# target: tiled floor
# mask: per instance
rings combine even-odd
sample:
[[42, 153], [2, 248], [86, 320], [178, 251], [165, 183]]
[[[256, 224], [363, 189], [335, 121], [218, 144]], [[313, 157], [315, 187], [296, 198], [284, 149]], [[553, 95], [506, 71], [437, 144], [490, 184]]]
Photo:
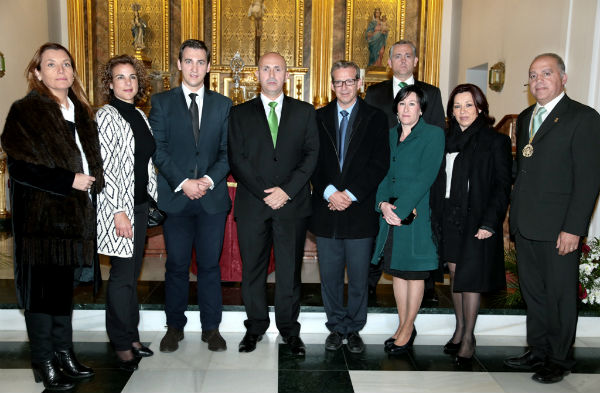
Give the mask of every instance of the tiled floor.
[[[470, 368], [455, 367], [450, 356], [443, 354], [441, 349], [446, 337], [432, 336], [418, 336], [414, 350], [401, 356], [391, 356], [384, 353], [382, 343], [386, 336], [372, 335], [363, 336], [367, 345], [364, 354], [352, 354], [343, 348], [335, 353], [324, 350], [325, 334], [307, 334], [302, 336], [307, 345], [306, 357], [294, 357], [276, 334], [268, 334], [254, 352], [247, 354], [236, 351], [241, 334], [224, 334], [230, 349], [220, 353], [211, 353], [201, 341], [200, 333], [187, 333], [178, 350], [170, 355], [157, 351], [162, 332], [142, 332], [142, 340], [156, 351], [154, 356], [141, 361], [139, 370], [129, 373], [116, 369], [114, 354], [103, 333], [79, 333], [75, 335], [75, 346], [80, 360], [93, 367], [98, 373], [92, 380], [78, 385], [74, 392], [149, 393], [178, 392], [257, 392], [262, 393], [281, 392], [463, 392], [597, 392], [600, 381], [600, 339], [577, 339], [575, 355], [578, 362], [573, 372], [557, 385], [541, 385], [531, 380], [529, 372], [520, 373], [508, 371], [502, 364], [503, 357], [522, 352], [523, 337], [486, 337], [477, 349], [476, 360]], [[29, 351], [24, 332], [1, 332], [0, 337], [0, 392], [42, 392], [43, 386], [34, 382], [29, 366]]]

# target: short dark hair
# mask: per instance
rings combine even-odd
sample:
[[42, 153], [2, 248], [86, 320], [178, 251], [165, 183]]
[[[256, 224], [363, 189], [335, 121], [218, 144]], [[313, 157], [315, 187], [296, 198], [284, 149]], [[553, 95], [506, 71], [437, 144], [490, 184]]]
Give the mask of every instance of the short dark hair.
[[187, 48], [197, 49], [201, 49], [205, 51], [207, 59], [207, 63], [210, 63], [211, 59], [211, 55], [210, 51], [204, 41], [199, 40], [195, 39], [188, 39], [181, 44], [178, 57], [179, 61], [182, 61], [183, 51]]
[[392, 110], [394, 114], [398, 115], [398, 104], [402, 101], [409, 95], [414, 92], [418, 97], [421, 111], [424, 112], [427, 106], [427, 101], [428, 103], [427, 97], [424, 91], [419, 87], [413, 84], [414, 85], [408, 85], [402, 88], [397, 94], [394, 99], [393, 106]]
[[127, 54], [114, 56], [104, 65], [100, 67], [101, 93], [105, 102], [108, 102], [114, 95], [114, 91], [109, 87], [113, 80], [113, 76], [112, 72], [115, 66], [122, 64], [130, 64], [134, 68], [138, 82], [138, 91], [134, 98], [134, 102], [137, 103], [143, 99], [150, 88], [149, 77], [146, 71], [144, 64], [140, 61]]
[[489, 105], [485, 96], [482, 90], [477, 86], [473, 84], [467, 83], [456, 86], [450, 94], [447, 105], [447, 116], [450, 120], [453, 116], [453, 112], [454, 100], [456, 95], [462, 93], [470, 93], [472, 96], [476, 107], [485, 117], [489, 124], [494, 124], [495, 119], [489, 115]]
[[334, 63], [331, 68], [331, 73], [330, 71], [332, 81], [332, 83], [334, 79], [333, 72], [341, 68], [354, 68], [356, 72], [355, 80], [360, 78], [360, 70], [359, 66], [355, 63], [351, 61], [339, 60]]

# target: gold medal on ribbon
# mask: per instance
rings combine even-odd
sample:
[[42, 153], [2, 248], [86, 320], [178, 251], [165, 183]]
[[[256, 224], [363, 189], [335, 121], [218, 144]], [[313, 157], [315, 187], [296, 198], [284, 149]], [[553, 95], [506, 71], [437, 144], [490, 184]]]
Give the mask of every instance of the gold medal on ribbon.
[[525, 145], [522, 151], [523, 156], [526, 157], [531, 157], [533, 154], [534, 149], [531, 143], [527, 143], [529, 144]]

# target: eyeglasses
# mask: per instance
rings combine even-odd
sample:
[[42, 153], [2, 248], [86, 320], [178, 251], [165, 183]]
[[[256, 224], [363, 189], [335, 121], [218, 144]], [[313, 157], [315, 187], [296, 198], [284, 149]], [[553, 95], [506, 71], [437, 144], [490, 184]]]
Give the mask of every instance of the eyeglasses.
[[334, 80], [332, 83], [334, 87], [338, 88], [343, 86], [344, 85], [349, 86], [347, 87], [353, 86], [356, 84], [359, 79], [348, 79], [348, 80], [341, 81], [343, 80]]

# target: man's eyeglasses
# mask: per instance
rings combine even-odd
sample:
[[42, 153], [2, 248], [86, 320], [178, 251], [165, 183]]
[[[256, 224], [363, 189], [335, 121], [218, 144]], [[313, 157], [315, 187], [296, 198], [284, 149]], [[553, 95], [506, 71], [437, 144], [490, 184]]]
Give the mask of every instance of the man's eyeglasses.
[[335, 80], [332, 82], [334, 87], [338, 88], [343, 86], [344, 84], [349, 87], [355, 85], [359, 79], [349, 79], [345, 80]]

